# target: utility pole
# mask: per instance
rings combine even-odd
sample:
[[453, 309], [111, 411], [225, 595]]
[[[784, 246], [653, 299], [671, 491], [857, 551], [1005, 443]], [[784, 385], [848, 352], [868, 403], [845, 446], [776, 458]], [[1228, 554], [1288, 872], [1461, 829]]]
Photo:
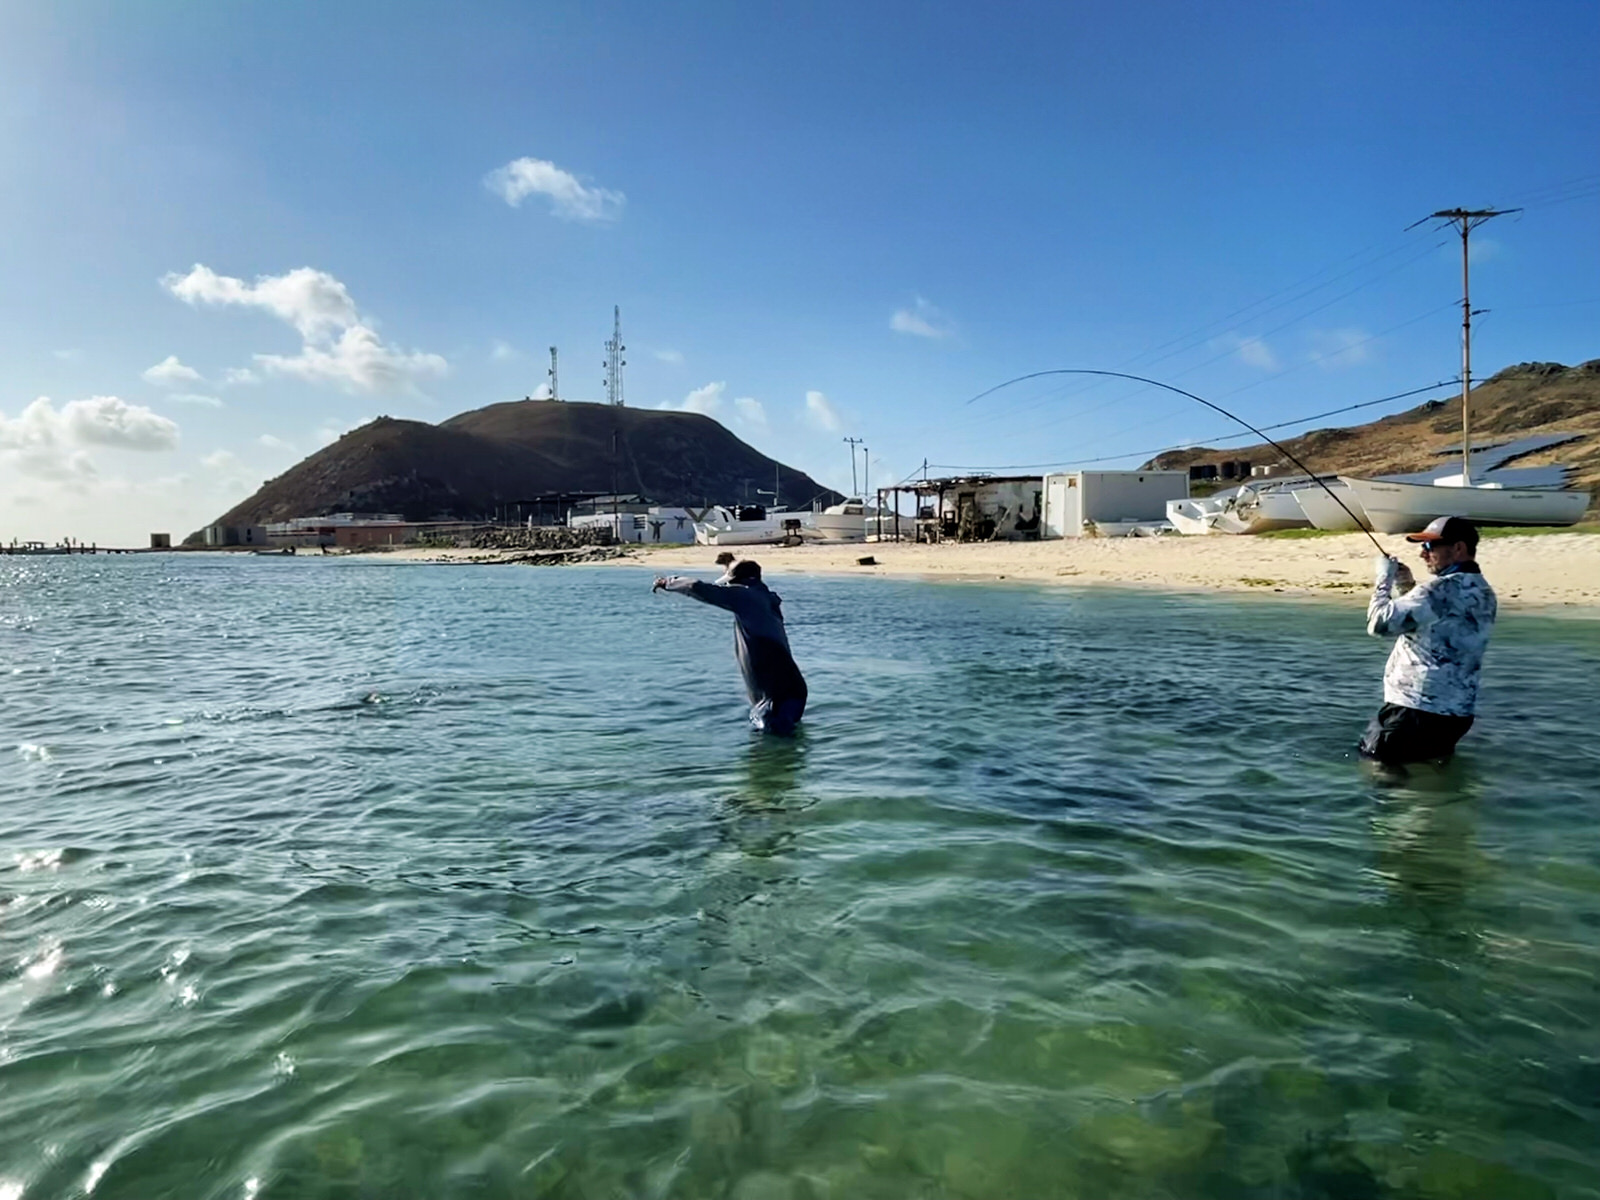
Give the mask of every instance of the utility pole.
[[[1521, 210], [1517, 209], [1499, 210], [1469, 210], [1459, 208], [1437, 211], [1428, 218], [1444, 220], [1459, 231], [1462, 245], [1462, 274], [1463, 286], [1462, 311], [1462, 486], [1470, 486], [1470, 411], [1469, 398], [1471, 374], [1471, 317], [1475, 314], [1470, 303], [1469, 268], [1469, 237], [1472, 230], [1492, 218]], [[1476, 310], [1480, 313], [1488, 310]]]
[[605, 386], [608, 403], [614, 406], [624, 406], [624, 399], [622, 368], [626, 365], [626, 361], [620, 357], [626, 348], [622, 343], [620, 329], [620, 306], [614, 306], [614, 330], [612, 339], [606, 342], [607, 359], [603, 365], [606, 369]]
[[558, 348], [552, 345], [549, 349], [551, 363], [548, 373], [551, 401], [559, 401], [558, 370]]
[[[870, 461], [868, 448], [863, 444], [862, 450], [863, 466], [863, 485], [864, 491], [870, 491]], [[865, 500], [864, 494], [862, 499]]]
[[859, 497], [862, 493], [857, 490], [856, 461], [856, 446], [862, 443], [862, 439], [853, 437], [846, 437], [842, 440], [851, 445], [852, 463], [852, 497]]

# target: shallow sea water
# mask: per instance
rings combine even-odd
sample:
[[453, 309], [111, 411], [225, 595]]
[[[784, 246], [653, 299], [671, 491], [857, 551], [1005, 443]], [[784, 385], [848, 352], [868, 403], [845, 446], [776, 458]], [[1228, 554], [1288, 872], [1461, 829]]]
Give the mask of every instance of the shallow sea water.
[[1383, 780], [1349, 751], [1377, 696], [1384, 651], [1353, 607], [1278, 600], [799, 577], [776, 579], [813, 700], [800, 738], [788, 743], [748, 733], [725, 615], [648, 589], [648, 570], [401, 566], [381, 562], [142, 556], [0, 561], [0, 1197], [725, 1197], [746, 1200], [936, 1197], [1519, 1198], [1600, 1196], [1600, 623], [1507, 614], [1491, 649], [1480, 721], [1449, 770]]

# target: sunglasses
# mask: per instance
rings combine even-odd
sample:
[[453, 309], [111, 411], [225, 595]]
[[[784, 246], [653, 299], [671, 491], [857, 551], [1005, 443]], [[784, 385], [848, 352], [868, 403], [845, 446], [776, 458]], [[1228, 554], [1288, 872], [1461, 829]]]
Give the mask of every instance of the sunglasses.
[[1437, 540], [1420, 542], [1420, 548], [1423, 553], [1430, 553], [1447, 548], [1454, 543]]

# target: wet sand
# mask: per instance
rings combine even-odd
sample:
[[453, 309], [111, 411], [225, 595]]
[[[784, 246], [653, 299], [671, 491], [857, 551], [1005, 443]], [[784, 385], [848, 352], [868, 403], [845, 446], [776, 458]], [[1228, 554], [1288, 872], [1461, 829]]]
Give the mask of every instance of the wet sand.
[[[904, 543], [733, 547], [734, 554], [758, 560], [770, 576], [799, 573], [860, 574], [952, 580], [1131, 586], [1185, 591], [1279, 593], [1351, 598], [1364, 603], [1372, 582], [1375, 551], [1365, 536], [1349, 534], [1318, 537], [1161, 537], [928, 545]], [[1506, 607], [1588, 609], [1600, 616], [1600, 537], [1591, 532], [1489, 537], [1480, 544], [1478, 560]], [[653, 568], [664, 574], [719, 572], [714, 560], [723, 548], [676, 545], [632, 548], [612, 563]], [[525, 552], [405, 549], [386, 553], [385, 558], [411, 561], [485, 563], [514, 559]], [[1423, 575], [1416, 547], [1398, 536], [1380, 536], [1379, 540]], [[867, 555], [876, 560], [872, 566], [858, 564]]]

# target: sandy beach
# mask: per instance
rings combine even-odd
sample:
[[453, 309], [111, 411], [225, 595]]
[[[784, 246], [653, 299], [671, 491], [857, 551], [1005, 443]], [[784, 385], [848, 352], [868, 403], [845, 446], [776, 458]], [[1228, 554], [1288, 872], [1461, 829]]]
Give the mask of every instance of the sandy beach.
[[[1163, 537], [928, 545], [904, 543], [747, 547], [734, 552], [759, 560], [770, 577], [788, 574], [859, 574], [958, 581], [1010, 581], [1045, 584], [1134, 586], [1183, 591], [1227, 591], [1349, 597], [1352, 603], [1363, 603], [1370, 589], [1375, 551], [1365, 536], [1352, 534], [1316, 537]], [[1600, 535], [1583, 532], [1488, 537], [1480, 544], [1478, 558], [1505, 607], [1550, 608], [1600, 615]], [[630, 548], [615, 564], [648, 566], [664, 573], [715, 572], [718, 547], [676, 546]], [[403, 549], [383, 554], [386, 559], [427, 562], [491, 563], [522, 558], [526, 552], [469, 550]], [[1379, 538], [1422, 575], [1417, 549], [1396, 535]], [[876, 562], [862, 566], [858, 560], [870, 556]]]

